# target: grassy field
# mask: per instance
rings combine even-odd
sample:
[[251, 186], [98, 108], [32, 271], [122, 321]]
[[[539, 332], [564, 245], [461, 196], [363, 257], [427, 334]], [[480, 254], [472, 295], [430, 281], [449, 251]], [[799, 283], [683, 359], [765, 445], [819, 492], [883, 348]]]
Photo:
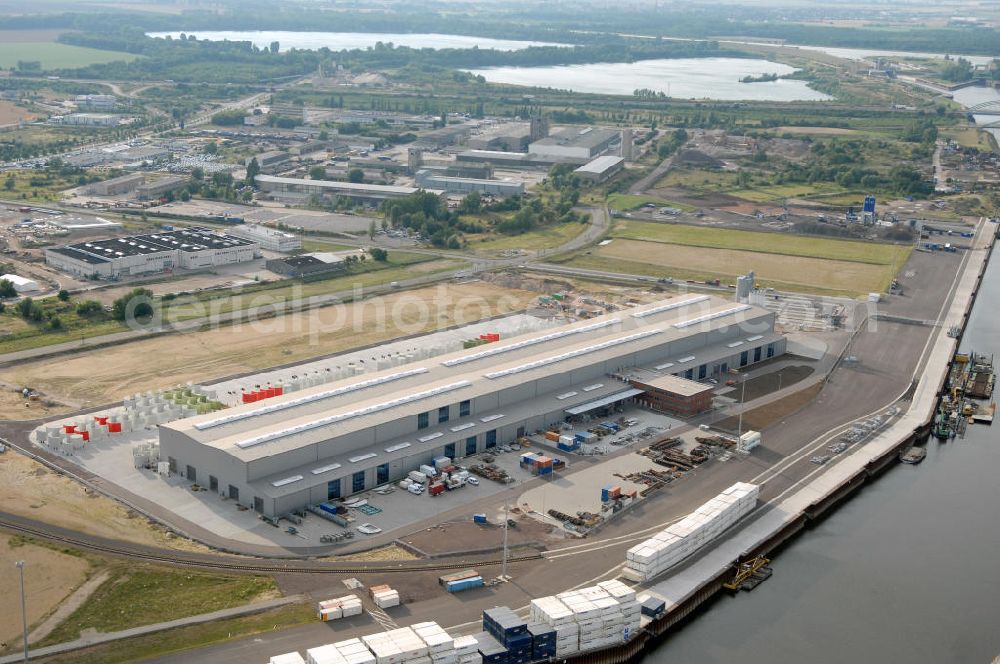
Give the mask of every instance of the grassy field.
[[838, 193], [844, 190], [837, 185], [825, 184], [798, 184], [778, 185], [737, 189], [727, 192], [736, 197], [755, 202], [772, 202], [790, 198], [800, 198], [829, 193]]
[[637, 209], [651, 202], [658, 207], [673, 207], [684, 211], [691, 212], [697, 209], [692, 206], [657, 197], [615, 193], [608, 196], [608, 206], [614, 210], [625, 211]]
[[253, 615], [201, 624], [109, 643], [44, 659], [47, 664], [121, 664], [138, 661], [194, 648], [315, 621], [315, 608], [306, 604], [294, 604]]
[[975, 148], [986, 151], [992, 151], [997, 149], [996, 141], [989, 132], [970, 127], [966, 128], [960, 127], [942, 129], [940, 133], [943, 138], [948, 138], [965, 147]]
[[507, 236], [495, 233], [468, 236], [468, 242], [467, 249], [477, 254], [494, 254], [502, 251], [514, 249], [522, 249], [530, 252], [539, 250], [552, 249], [568, 242], [586, 230], [588, 225], [577, 223], [566, 223], [549, 226], [518, 235]]
[[138, 564], [114, 569], [108, 580], [99, 587], [83, 607], [74, 612], [38, 645], [48, 645], [74, 640], [84, 628], [104, 633], [196, 615], [247, 604], [263, 597], [277, 596], [277, 591], [273, 580], [269, 578], [236, 575], [228, 576], [162, 568]]
[[0, 643], [16, 644], [19, 651], [21, 631], [19, 579], [14, 566], [17, 560], [29, 561], [26, 571], [26, 583], [30, 591], [27, 604], [29, 625], [35, 625], [86, 580], [91, 566], [87, 559], [69, 552], [63, 552], [25, 540], [19, 536], [0, 534], [0, 569], [5, 570], [0, 576], [0, 614], [9, 617], [0, 622]]
[[826, 259], [882, 265], [901, 265], [911, 252], [911, 246], [893, 245], [772, 233], [710, 228], [678, 224], [664, 224], [630, 221], [615, 228], [611, 235], [619, 238], [697, 247], [733, 250], [748, 252]]
[[811, 292], [856, 296], [887, 288], [894, 272], [891, 265], [878, 264], [726, 249], [718, 249], [630, 240], [618, 238], [608, 245], [592, 250], [590, 255], [579, 256], [570, 262], [574, 266], [634, 273], [656, 277], [670, 276], [676, 279], [690, 279], [701, 281], [718, 278], [725, 283], [735, 283], [736, 277], [753, 270], [761, 284], [777, 287], [783, 290], [805, 290]]
[[466, 265], [465, 261], [448, 259], [435, 260], [428, 255], [402, 252], [390, 252], [389, 261], [383, 265], [370, 260], [342, 276], [310, 282], [277, 282], [256, 287], [251, 286], [234, 295], [226, 291], [200, 293], [195, 296], [188, 296], [169, 302], [165, 308], [165, 314], [172, 322], [230, 312], [252, 306], [265, 306], [279, 304], [292, 299], [305, 298], [362, 288], [383, 285], [420, 276], [455, 270]]
[[44, 70], [81, 67], [116, 61], [129, 62], [139, 57], [133, 54], [80, 47], [52, 42], [0, 42], [0, 67], [7, 68], [16, 67], [18, 61], [40, 61]]

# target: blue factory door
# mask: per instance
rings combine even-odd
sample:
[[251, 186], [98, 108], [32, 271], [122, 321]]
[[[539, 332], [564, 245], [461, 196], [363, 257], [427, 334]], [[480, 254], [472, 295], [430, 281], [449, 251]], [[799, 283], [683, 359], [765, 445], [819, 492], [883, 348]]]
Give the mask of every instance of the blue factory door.
[[384, 484], [389, 482], [389, 466], [386, 462], [386, 464], [382, 464], [377, 467], [377, 473], [376, 484]]
[[476, 454], [477, 450], [477, 440], [475, 436], [466, 438], [465, 453], [466, 456], [470, 456]]
[[352, 493], [356, 493], [364, 490], [365, 486], [365, 471], [358, 471], [353, 474], [352, 479]]
[[451, 459], [455, 459], [456, 446], [455, 442], [450, 444], [446, 445], [444, 449], [444, 456], [448, 457]]
[[341, 497], [341, 479], [336, 479], [328, 482], [327, 500], [332, 500], [337, 499]]

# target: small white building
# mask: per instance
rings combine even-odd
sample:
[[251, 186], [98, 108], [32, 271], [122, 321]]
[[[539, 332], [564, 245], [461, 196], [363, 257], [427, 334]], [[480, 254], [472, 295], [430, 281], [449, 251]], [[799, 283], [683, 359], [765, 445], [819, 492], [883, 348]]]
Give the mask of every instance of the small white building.
[[257, 224], [243, 224], [235, 226], [228, 230], [229, 235], [249, 240], [257, 244], [261, 249], [285, 253], [296, 251], [302, 249], [302, 237], [287, 232]]
[[15, 289], [18, 293], [36, 293], [41, 291], [39, 284], [33, 280], [13, 274], [5, 274], [0, 276], [0, 280], [6, 280], [12, 283]]

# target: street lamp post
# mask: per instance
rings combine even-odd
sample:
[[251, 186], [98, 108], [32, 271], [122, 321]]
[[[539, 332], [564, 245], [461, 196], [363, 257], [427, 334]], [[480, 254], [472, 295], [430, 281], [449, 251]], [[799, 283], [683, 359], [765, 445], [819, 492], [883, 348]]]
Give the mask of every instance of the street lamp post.
[[26, 612], [26, 604], [24, 584], [24, 573], [25, 561], [19, 559], [15, 564], [20, 573], [20, 586], [23, 630], [23, 660], [26, 664], [29, 660], [28, 647], [28, 624]]

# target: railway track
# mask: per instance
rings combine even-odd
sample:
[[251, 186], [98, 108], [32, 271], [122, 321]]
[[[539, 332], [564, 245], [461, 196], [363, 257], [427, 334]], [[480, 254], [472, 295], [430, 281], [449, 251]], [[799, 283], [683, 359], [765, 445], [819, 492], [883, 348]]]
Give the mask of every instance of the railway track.
[[[0, 517], [0, 528], [15, 533], [91, 551], [125, 558], [169, 565], [245, 573], [287, 574], [292, 573], [314, 574], [383, 573], [406, 573], [436, 571], [446, 571], [471, 567], [489, 567], [503, 564], [501, 559], [471, 560], [456, 560], [452, 562], [424, 563], [411, 561], [346, 563], [342, 564], [303, 560], [290, 560], [284, 563], [269, 563], [250, 560], [246, 562], [216, 559], [209, 555], [186, 555], [182, 552], [148, 549], [121, 544], [107, 543], [84, 536], [76, 536]], [[544, 559], [540, 553], [508, 557], [508, 563], [527, 562]]]

